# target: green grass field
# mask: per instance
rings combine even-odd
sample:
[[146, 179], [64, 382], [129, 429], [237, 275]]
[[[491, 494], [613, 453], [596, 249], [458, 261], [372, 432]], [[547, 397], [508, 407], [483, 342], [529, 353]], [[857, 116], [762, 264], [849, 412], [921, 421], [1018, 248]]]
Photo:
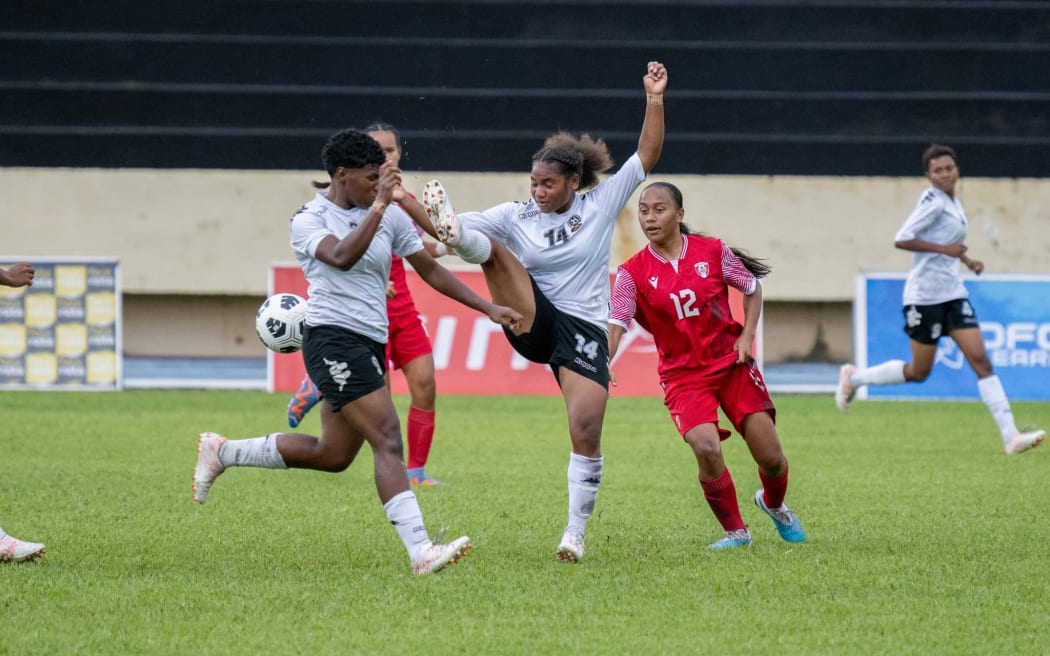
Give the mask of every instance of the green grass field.
[[[197, 432], [211, 429], [235, 438], [264, 434], [284, 427], [285, 396], [253, 392], [131, 391], [111, 394], [0, 393], [4, 424], [0, 436], [0, 525], [17, 537], [46, 542], [49, 551], [38, 563], [0, 566], [0, 654], [1006, 654], [1050, 654], [1050, 524], [1046, 491], [1050, 447], [1012, 458], [1003, 455], [991, 417], [981, 403], [859, 402], [847, 416], [837, 413], [829, 396], [778, 396], [779, 427], [793, 474], [787, 502], [796, 509], [811, 539], [804, 545], [785, 544], [750, 499], [759, 480], [739, 436], [724, 445], [754, 545], [726, 554], [705, 549], [721, 533], [697, 485], [695, 460], [675, 432], [659, 399], [613, 399], [605, 422], [605, 480], [587, 534], [587, 559], [573, 567], [553, 556], [566, 516], [566, 470], [569, 445], [560, 398], [439, 397], [438, 432], [427, 471], [451, 484], [417, 491], [429, 528], [471, 535], [476, 546], [467, 559], [439, 575], [417, 578], [375, 495], [367, 448], [348, 471], [336, 475], [302, 471], [230, 470], [215, 484], [206, 507], [190, 502], [190, 485]], [[1018, 422], [1050, 426], [1050, 404], [1015, 403]], [[303, 425], [316, 433], [316, 416]]]

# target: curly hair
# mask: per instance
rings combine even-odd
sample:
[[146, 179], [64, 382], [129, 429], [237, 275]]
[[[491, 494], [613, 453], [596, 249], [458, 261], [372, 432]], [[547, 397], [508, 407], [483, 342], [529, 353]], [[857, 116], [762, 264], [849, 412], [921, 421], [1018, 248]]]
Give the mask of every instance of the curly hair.
[[322, 160], [325, 168], [329, 175], [333, 176], [337, 168], [365, 168], [371, 166], [381, 166], [385, 161], [385, 156], [379, 144], [368, 133], [349, 127], [334, 134], [327, 141], [322, 149]]
[[594, 186], [599, 182], [598, 175], [612, 168], [614, 164], [604, 140], [595, 140], [586, 132], [578, 137], [566, 131], [559, 131], [546, 139], [542, 148], [533, 155], [532, 162], [555, 163], [563, 175], [568, 176], [575, 174], [580, 176], [580, 189], [587, 189]]

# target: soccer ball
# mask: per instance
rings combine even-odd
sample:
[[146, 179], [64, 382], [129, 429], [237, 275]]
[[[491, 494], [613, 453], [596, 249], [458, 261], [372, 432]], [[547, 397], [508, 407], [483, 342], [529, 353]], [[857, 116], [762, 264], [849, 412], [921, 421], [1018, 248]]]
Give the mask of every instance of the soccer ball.
[[306, 299], [292, 293], [280, 293], [267, 298], [261, 305], [257, 313], [256, 322], [256, 331], [262, 343], [269, 349], [278, 353], [292, 353], [300, 350], [308, 307]]

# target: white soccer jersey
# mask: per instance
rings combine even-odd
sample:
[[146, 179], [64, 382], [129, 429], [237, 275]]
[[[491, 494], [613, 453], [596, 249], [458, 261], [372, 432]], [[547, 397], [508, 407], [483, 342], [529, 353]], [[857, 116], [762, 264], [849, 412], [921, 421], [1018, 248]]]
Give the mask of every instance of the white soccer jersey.
[[[922, 192], [916, 207], [896, 234], [895, 241], [918, 239], [941, 245], [945, 245], [965, 240], [967, 232], [967, 221], [961, 202], [938, 189], [931, 187]], [[912, 263], [904, 289], [903, 305], [931, 305], [968, 297], [960, 272], [960, 259], [939, 253], [927, 252], [912, 252]]]
[[386, 310], [386, 285], [390, 275], [391, 253], [406, 258], [424, 248], [411, 219], [401, 208], [393, 204], [388, 206], [370, 245], [360, 260], [348, 272], [326, 265], [315, 257], [317, 246], [329, 234], [341, 239], [354, 230], [367, 216], [368, 208], [343, 209], [318, 193], [316, 197], [300, 209], [290, 220], [291, 246], [308, 282], [309, 307], [306, 322], [309, 326], [334, 325], [343, 327], [381, 343], [386, 343], [388, 338], [388, 318]]
[[577, 194], [566, 213], [542, 213], [532, 198], [526, 202], [508, 202], [481, 212], [465, 212], [457, 216], [465, 227], [478, 230], [502, 242], [519, 258], [545, 296], [561, 311], [589, 322], [606, 332], [609, 309], [609, 266], [612, 234], [617, 217], [631, 195], [646, 176], [638, 154], [633, 154], [617, 172], [584, 194]]

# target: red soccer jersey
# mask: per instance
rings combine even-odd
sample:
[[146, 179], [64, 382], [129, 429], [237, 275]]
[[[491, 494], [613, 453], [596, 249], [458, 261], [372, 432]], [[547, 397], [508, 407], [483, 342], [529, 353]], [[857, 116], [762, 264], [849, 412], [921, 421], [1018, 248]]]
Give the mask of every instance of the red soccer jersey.
[[659, 358], [658, 370], [661, 380], [670, 380], [683, 375], [691, 375], [721, 368], [735, 359], [734, 344], [744, 328], [731, 316], [728, 289], [729, 284], [746, 294], [754, 293], [757, 282], [754, 276], [721, 240], [697, 235], [685, 235], [682, 252], [676, 266], [647, 246], [619, 267], [612, 296], [611, 321], [627, 327], [632, 318], [653, 335]]
[[395, 295], [387, 300], [387, 308], [388, 316], [392, 319], [400, 316], [409, 315], [415, 317], [418, 313], [408, 287], [407, 283], [404, 260], [396, 255], [392, 255], [390, 279], [394, 287]]

